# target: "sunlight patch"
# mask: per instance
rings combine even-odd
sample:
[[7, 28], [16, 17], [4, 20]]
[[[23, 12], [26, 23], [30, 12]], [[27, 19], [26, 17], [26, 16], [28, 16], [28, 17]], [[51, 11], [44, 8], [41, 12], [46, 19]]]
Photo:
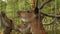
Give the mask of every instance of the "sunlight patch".
[[3, 0], [1, 1], [7, 2], [7, 0]]

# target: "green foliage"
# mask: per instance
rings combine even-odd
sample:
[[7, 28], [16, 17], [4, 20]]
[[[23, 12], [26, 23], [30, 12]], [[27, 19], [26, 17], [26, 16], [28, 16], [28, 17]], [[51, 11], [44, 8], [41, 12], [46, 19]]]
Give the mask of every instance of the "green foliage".
[[[13, 19], [16, 15], [17, 17], [17, 12], [16, 14], [17, 10], [30, 10], [32, 6], [31, 7], [32, 1], [30, 0], [7, 0], [7, 2], [5, 2], [1, 0], [0, 1], [0, 11], [5, 11], [7, 16], [14, 21], [15, 24], [17, 25], [22, 23], [24, 22], [19, 19], [21, 18], [16, 18], [13, 20]], [[55, 7], [55, 3], [54, 0], [52, 0], [52, 2], [46, 4], [42, 10], [40, 10], [44, 13], [50, 14], [51, 13], [51, 9], [53, 9]], [[53, 20], [52, 19], [51, 17], [45, 17], [43, 20], [43, 22], [48, 23], [49, 23]], [[57, 9], [55, 9], [58, 11], [56, 11], [57, 15], [60, 11], [60, 0], [58, 0], [57, 3]], [[38, 5], [39, 3], [39, 8], [42, 2], [42, 0], [39, 0]], [[54, 16], [55, 12], [53, 12], [56, 10], [54, 10], [53, 11], [52, 13]], [[59, 28], [60, 25], [58, 25], [58, 26], [58, 30], [60, 27]], [[44, 20], [45, 18], [45, 22]]]
[[6, 8], [7, 3], [6, 3], [2, 1], [0, 1], [0, 10], [2, 11], [3, 9], [3, 12]]

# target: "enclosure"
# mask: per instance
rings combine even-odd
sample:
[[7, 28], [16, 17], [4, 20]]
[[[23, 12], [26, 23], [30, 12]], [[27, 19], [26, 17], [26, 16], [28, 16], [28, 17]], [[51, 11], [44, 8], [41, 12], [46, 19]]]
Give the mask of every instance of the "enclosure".
[[[12, 29], [12, 32], [10, 32], [10, 34], [26, 34], [26, 31], [29, 31], [29, 33], [27, 32], [27, 34], [32, 33], [32, 34], [35, 34], [33, 32], [35, 32], [35, 31], [33, 31], [34, 28], [35, 30], [37, 29], [38, 30], [39, 26], [42, 29], [41, 32], [42, 32], [42, 30], [46, 33], [42, 33], [42, 34], [60, 34], [60, 0], [0, 0], [0, 34], [4, 34], [4, 30], [8, 32], [9, 30], [8, 31], [7, 30], [5, 30], [7, 28], [9, 29], [8, 27], [9, 27], [10, 24]], [[28, 22], [32, 22], [32, 24], [34, 24], [36, 27], [33, 28], [33, 25], [31, 25], [31, 23], [26, 23], [28, 21]], [[11, 22], [10, 20], [12, 20], [12, 22], [13, 22], [14, 26], [12, 25], [12, 23], [8, 23], [8, 22]], [[36, 24], [34, 24], [35, 22], [34, 20], [36, 19], [36, 22], [37, 22], [38, 26]], [[3, 11], [6, 14], [4, 18], [4, 14], [2, 14]], [[19, 31], [18, 31], [14, 29], [15, 28], [18, 29]], [[22, 30], [22, 32], [20, 32], [20, 30]], [[37, 33], [37, 34], [41, 34], [41, 33]], [[33, 30], [30, 32], [31, 29]], [[36, 9], [36, 7], [38, 8]], [[23, 20], [21, 18], [23, 18]], [[24, 20], [25, 18], [26, 20]], [[28, 25], [26, 26], [26, 24]], [[29, 28], [31, 28], [30, 30]], [[28, 28], [29, 30], [27, 30]], [[35, 18], [38, 17], [38, 18]], [[35, 28], [38, 27], [38, 28]], [[35, 16], [37, 16], [35, 17]], [[41, 22], [39, 23], [39, 22]], [[4, 23], [2, 24], [2, 23]], [[36, 12], [35, 11], [36, 11]], [[37, 12], [38, 12], [38, 13]], [[36, 13], [36, 14], [35, 13]], [[30, 15], [31, 15], [31, 16]], [[38, 21], [37, 21], [38, 20]], [[12, 27], [13, 27], [13, 28]]]

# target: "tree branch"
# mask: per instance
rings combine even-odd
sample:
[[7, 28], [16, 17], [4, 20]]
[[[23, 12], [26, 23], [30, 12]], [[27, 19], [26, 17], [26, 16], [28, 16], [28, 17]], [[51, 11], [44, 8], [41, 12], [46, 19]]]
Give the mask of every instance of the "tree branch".
[[53, 0], [47, 0], [46, 2], [42, 2], [41, 7], [40, 5], [40, 9], [41, 9], [48, 3], [52, 1]]
[[57, 17], [55, 18], [60, 18], [60, 15], [56, 15], [48, 14], [41, 12], [40, 11], [41, 15], [42, 15], [54, 18]]

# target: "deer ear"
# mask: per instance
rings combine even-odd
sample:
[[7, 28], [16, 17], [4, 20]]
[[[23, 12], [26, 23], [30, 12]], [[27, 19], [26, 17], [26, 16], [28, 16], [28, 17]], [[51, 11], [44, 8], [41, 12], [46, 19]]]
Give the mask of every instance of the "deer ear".
[[17, 11], [17, 15], [20, 16], [21, 11]]
[[24, 11], [17, 11], [18, 16], [24, 16], [26, 12]]
[[17, 11], [17, 14], [19, 15], [24, 12], [22, 11]]

